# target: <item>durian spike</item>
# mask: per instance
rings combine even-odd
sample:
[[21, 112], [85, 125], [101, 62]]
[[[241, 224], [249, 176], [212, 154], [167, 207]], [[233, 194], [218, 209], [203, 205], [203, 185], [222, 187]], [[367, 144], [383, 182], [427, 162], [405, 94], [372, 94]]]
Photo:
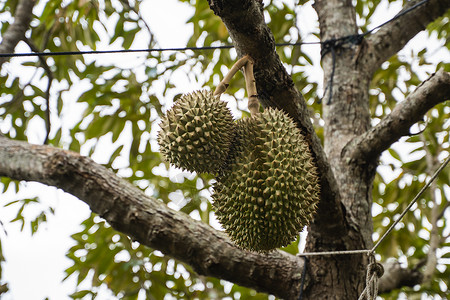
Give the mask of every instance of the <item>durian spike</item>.
[[256, 82], [254, 77], [253, 68], [254, 63], [252, 59], [249, 57], [247, 62], [244, 66], [244, 77], [246, 82], [246, 86], [248, 97], [248, 108], [252, 116], [257, 114], [258, 112], [259, 114], [260, 104], [258, 99], [258, 95], [256, 87]]
[[245, 55], [247, 56], [244, 56], [235, 63], [229, 71], [228, 73], [219, 84], [216, 88], [214, 92], [214, 96], [219, 97], [220, 97], [221, 94], [225, 92], [229, 85], [232, 78], [241, 68], [247, 64], [249, 60], [249, 56]]

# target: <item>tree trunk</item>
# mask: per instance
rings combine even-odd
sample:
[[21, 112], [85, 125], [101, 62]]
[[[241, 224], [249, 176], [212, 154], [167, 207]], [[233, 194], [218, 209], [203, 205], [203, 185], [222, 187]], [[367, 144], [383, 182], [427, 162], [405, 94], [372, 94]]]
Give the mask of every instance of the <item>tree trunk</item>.
[[[318, 13], [321, 32], [321, 41], [325, 43], [322, 48], [322, 62], [324, 73], [324, 85], [326, 93], [323, 98], [324, 140], [324, 149], [332, 169], [339, 188], [339, 194], [346, 213], [346, 222], [350, 227], [346, 235], [327, 234], [316, 230], [314, 224], [310, 228], [307, 244], [307, 250], [312, 251], [362, 249], [368, 249], [372, 246], [371, 189], [375, 172], [376, 160], [367, 161], [360, 165], [352, 164], [341, 154], [346, 144], [369, 129], [370, 125], [370, 118], [368, 100], [369, 96], [368, 91], [370, 79], [369, 75], [358, 65], [357, 56], [362, 44], [344, 41], [342, 45], [338, 42], [327, 42], [339, 38], [357, 34], [355, 13], [351, 1], [316, 1], [314, 7]], [[365, 267], [368, 263], [366, 254], [356, 254], [348, 256], [338, 256], [312, 257], [311, 262], [311, 276], [314, 283], [307, 291], [307, 299], [357, 299], [364, 286]]]

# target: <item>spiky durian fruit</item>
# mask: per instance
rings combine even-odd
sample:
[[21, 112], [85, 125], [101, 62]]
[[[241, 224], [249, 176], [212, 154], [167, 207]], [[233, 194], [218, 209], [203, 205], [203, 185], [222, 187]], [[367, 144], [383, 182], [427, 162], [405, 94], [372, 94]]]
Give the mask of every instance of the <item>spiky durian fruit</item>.
[[208, 173], [215, 174], [224, 163], [228, 155], [234, 132], [235, 127], [231, 113], [224, 102], [217, 97], [213, 96], [212, 92], [203, 90], [183, 95], [167, 113], [162, 119], [160, 125], [161, 129], [158, 135], [158, 142], [160, 146], [160, 151], [168, 162], [180, 168], [201, 173]]
[[266, 251], [279, 247], [285, 246], [295, 240], [301, 230], [312, 218], [319, 200], [319, 187], [317, 170], [314, 165], [310, 151], [304, 138], [292, 120], [282, 111], [268, 108], [262, 113], [238, 121], [236, 139], [233, 146], [232, 153], [227, 169], [217, 179], [213, 193], [214, 205], [218, 219], [234, 242], [240, 247], [255, 251]]

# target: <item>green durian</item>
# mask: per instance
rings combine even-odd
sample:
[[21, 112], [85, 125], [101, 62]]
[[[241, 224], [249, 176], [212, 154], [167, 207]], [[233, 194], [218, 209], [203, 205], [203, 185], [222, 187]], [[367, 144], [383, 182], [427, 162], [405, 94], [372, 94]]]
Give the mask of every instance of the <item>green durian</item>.
[[320, 186], [316, 168], [306, 140], [290, 117], [280, 110], [268, 108], [263, 112], [248, 118], [243, 118], [237, 122], [236, 136], [228, 164], [215, 183], [213, 197], [213, 205], [215, 209], [217, 218], [233, 241], [242, 248], [255, 251], [266, 251], [285, 246], [289, 244], [297, 238], [300, 231], [312, 220], [319, 198]]
[[166, 114], [162, 119], [160, 125], [161, 129], [158, 135], [158, 142], [160, 146], [160, 151], [168, 162], [178, 167], [192, 172], [216, 174], [225, 162], [227, 158], [234, 133], [235, 125], [231, 113], [227, 107], [225, 102], [214, 96], [212, 92], [203, 90], [183, 95]]

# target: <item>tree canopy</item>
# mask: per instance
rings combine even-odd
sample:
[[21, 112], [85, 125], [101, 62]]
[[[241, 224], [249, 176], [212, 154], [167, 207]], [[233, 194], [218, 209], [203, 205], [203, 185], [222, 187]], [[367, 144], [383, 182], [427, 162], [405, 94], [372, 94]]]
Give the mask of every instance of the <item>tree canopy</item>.
[[[312, 1], [219, 1], [179, 0], [194, 12], [186, 25], [193, 29], [185, 47], [201, 47], [233, 45], [234, 49], [207, 49], [143, 52], [132, 66], [123, 67], [118, 54], [109, 62], [99, 62], [94, 55], [45, 55], [26, 57], [0, 57], [0, 165], [1, 191], [18, 191], [20, 180], [35, 181], [60, 188], [89, 204], [93, 214], [81, 224], [83, 230], [71, 236], [75, 243], [66, 254], [74, 264], [66, 270], [67, 277], [76, 277], [78, 285], [72, 295], [72, 299], [93, 298], [105, 287], [119, 299], [175, 299], [267, 299], [275, 296], [290, 299], [299, 294], [305, 260], [295, 256], [300, 250], [299, 240], [277, 252], [253, 253], [236, 248], [218, 227], [211, 204], [212, 176], [186, 173], [169, 166], [160, 156], [155, 139], [160, 117], [186, 89], [179, 84], [184, 81], [213, 90], [236, 60], [248, 53], [255, 59], [255, 76], [261, 104], [281, 108], [291, 116], [308, 139], [321, 174], [321, 206], [315, 221], [308, 229], [307, 251], [366, 249], [379, 239], [450, 153], [449, 128], [450, 64], [439, 58], [448, 59], [450, 23], [450, 1], [423, 1], [377, 0], [347, 1], [341, 6], [332, 1], [315, 1], [313, 6], [318, 16], [312, 24], [303, 22], [302, 11]], [[1, 36], [0, 53], [13, 53], [18, 48], [35, 53], [116, 49], [161, 48], [142, 7], [147, 1], [109, 0], [7, 0], [0, 3]], [[375, 258], [383, 263], [386, 275], [380, 279], [380, 294], [387, 299], [396, 299], [401, 294], [410, 297], [446, 297], [449, 291], [450, 265], [450, 227], [448, 223], [450, 186], [450, 168], [446, 168], [377, 249]], [[37, 232], [53, 210], [34, 197], [1, 204], [18, 208], [14, 220], [0, 219], [1, 223], [18, 222]], [[242, 74], [237, 74], [223, 97], [234, 109], [236, 118], [248, 116]], [[345, 284], [334, 283], [325, 288], [353, 286], [352, 296], [363, 289], [366, 258], [361, 258]], [[320, 277], [321, 259], [305, 267], [312, 273], [304, 283], [311, 296]], [[415, 5], [415, 9], [371, 33], [370, 29], [389, 19], [378, 16], [383, 11], [403, 11]], [[419, 31], [424, 42], [399, 52]], [[34, 218], [23, 217], [30, 205], [38, 205], [42, 212]], [[355, 200], [343, 192], [346, 187], [367, 200]], [[365, 116], [342, 124], [340, 118], [349, 119], [348, 112]], [[351, 186], [355, 176], [363, 179], [366, 185]], [[318, 82], [316, 71], [323, 67], [324, 83]], [[344, 32], [346, 37], [359, 37], [357, 41], [339, 40]], [[8, 258], [2, 255], [0, 233], [0, 267]], [[345, 229], [345, 237], [330, 238]], [[27, 73], [10, 69], [14, 63]], [[9, 282], [0, 273], [0, 285]], [[307, 47], [322, 51], [322, 58]], [[91, 158], [102, 156], [101, 165]], [[340, 131], [352, 134], [338, 136]]]

